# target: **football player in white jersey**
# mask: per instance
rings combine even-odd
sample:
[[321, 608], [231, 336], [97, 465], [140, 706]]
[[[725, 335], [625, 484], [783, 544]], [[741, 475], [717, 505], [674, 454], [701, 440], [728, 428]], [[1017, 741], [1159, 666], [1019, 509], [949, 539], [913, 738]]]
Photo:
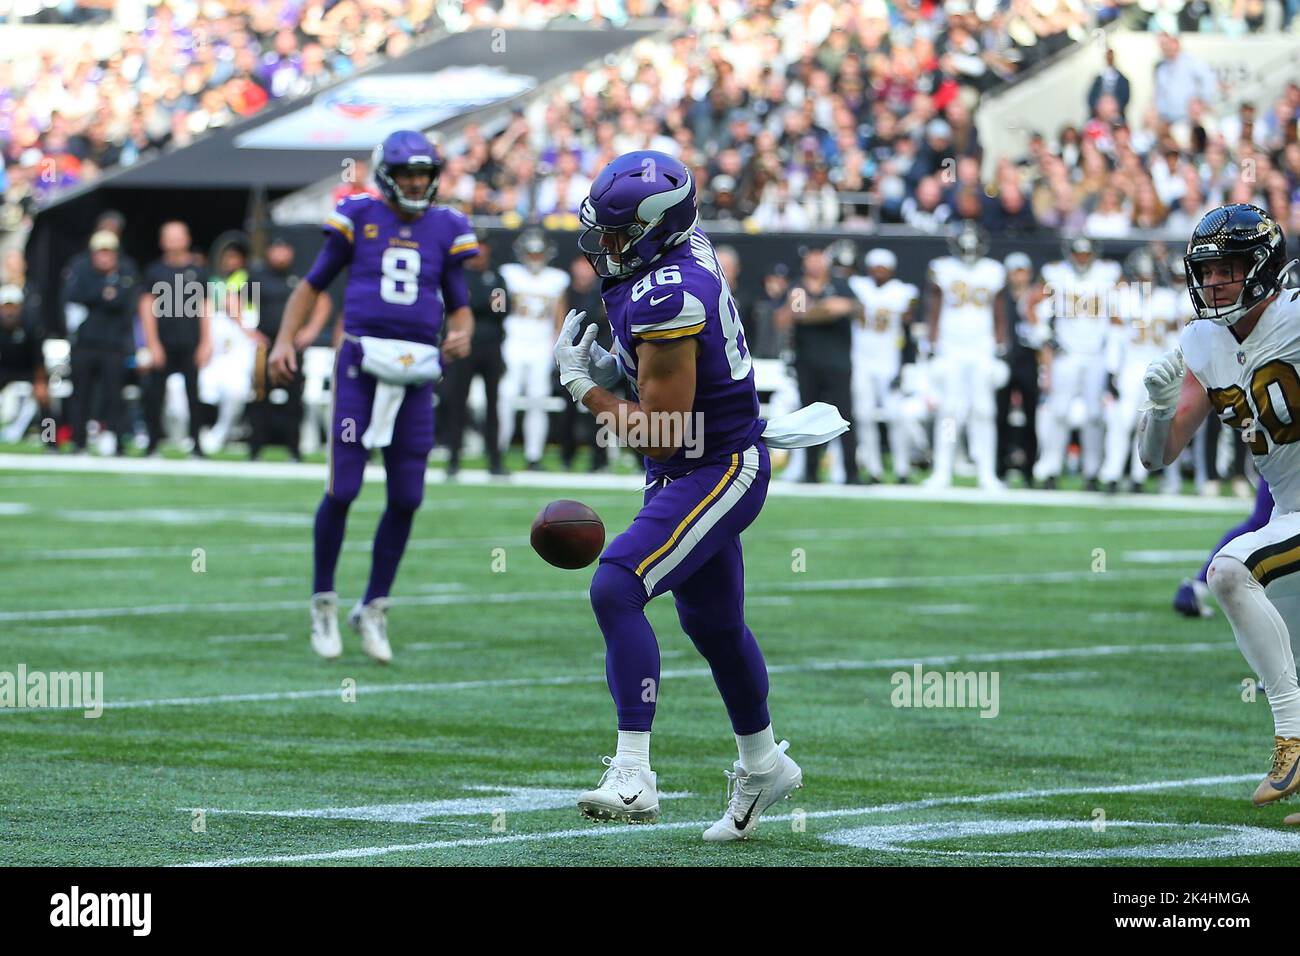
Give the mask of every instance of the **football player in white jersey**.
[[989, 245], [981, 229], [968, 220], [950, 241], [951, 255], [933, 260], [929, 272], [927, 324], [935, 356], [929, 368], [939, 400], [934, 439], [934, 472], [924, 485], [936, 489], [951, 486], [954, 454], [958, 432], [964, 425], [968, 450], [975, 465], [980, 488], [995, 489], [1004, 487], [996, 476], [996, 393], [1009, 379], [1009, 369], [1000, 356], [1008, 343], [1008, 323], [1002, 292], [1007, 280], [1004, 265], [984, 255]]
[[1040, 322], [1051, 324], [1053, 338], [1041, 353], [1046, 399], [1038, 417], [1040, 457], [1035, 467], [1035, 479], [1052, 489], [1063, 470], [1069, 435], [1072, 429], [1071, 409], [1080, 398], [1085, 410], [1082, 425], [1082, 469], [1087, 488], [1096, 491], [1103, 453], [1104, 403], [1107, 380], [1104, 351], [1109, 332], [1115, 288], [1122, 274], [1118, 263], [1098, 258], [1092, 241], [1081, 236], [1067, 242], [1064, 259], [1042, 267], [1042, 284], [1030, 307], [1037, 310]]
[[[1208, 569], [1207, 584], [1233, 628], [1239, 648], [1263, 683], [1275, 724], [1272, 767], [1255, 791], [1252, 801], [1260, 806], [1288, 797], [1300, 787], [1300, 695], [1291, 638], [1300, 624], [1300, 599], [1300, 435], [1300, 289], [1281, 288], [1289, 267], [1282, 228], [1259, 207], [1239, 203], [1215, 208], [1199, 220], [1183, 257], [1189, 290], [1198, 318], [1181, 331], [1180, 345], [1152, 363], [1144, 377], [1150, 404], [1139, 425], [1139, 449], [1148, 469], [1172, 462], [1212, 411], [1248, 443], [1260, 475], [1269, 482], [1276, 504], [1266, 526], [1233, 539], [1218, 551]], [[1300, 823], [1300, 813], [1286, 819]]]
[[905, 483], [910, 473], [910, 453], [907, 428], [901, 418], [903, 408], [895, 384], [899, 376], [906, 327], [910, 323], [918, 297], [917, 287], [896, 278], [897, 259], [894, 252], [878, 247], [864, 257], [869, 276], [851, 276], [847, 282], [863, 306], [863, 316], [852, 327], [852, 375], [853, 413], [859, 438], [858, 463], [874, 481], [882, 481], [883, 471], [878, 424], [886, 422], [894, 473], [899, 483]]
[[[1106, 410], [1105, 455], [1099, 477], [1109, 494], [1117, 491], [1127, 463], [1131, 460], [1130, 477], [1134, 490], [1140, 490], [1148, 475], [1136, 452], [1135, 431], [1139, 416], [1139, 407], [1147, 396], [1143, 381], [1146, 367], [1175, 343], [1179, 327], [1177, 297], [1172, 289], [1157, 284], [1156, 260], [1149, 248], [1141, 246], [1125, 260], [1127, 281], [1118, 292], [1115, 305], [1119, 323], [1112, 326], [1106, 352], [1106, 367], [1109, 377], [1108, 389], [1113, 398]], [[1166, 469], [1165, 490], [1169, 493], [1177, 493], [1177, 468]]]
[[555, 252], [540, 230], [530, 229], [521, 234], [513, 247], [520, 261], [501, 265], [500, 274], [508, 292], [511, 309], [504, 322], [503, 354], [505, 370], [499, 385], [500, 446], [503, 452], [508, 449], [513, 438], [516, 414], [520, 398], [524, 407], [524, 451], [528, 470], [539, 470], [548, 431], [548, 414], [543, 403], [551, 396], [554, 371], [551, 348], [567, 309], [566, 293], [570, 282], [569, 273], [546, 264]]

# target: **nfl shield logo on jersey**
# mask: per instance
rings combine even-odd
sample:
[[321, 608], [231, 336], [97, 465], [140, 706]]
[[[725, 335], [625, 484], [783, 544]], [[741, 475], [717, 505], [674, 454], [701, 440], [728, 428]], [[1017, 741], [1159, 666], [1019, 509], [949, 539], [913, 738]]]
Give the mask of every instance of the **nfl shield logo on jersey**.
[[1244, 366], [1246, 357], [1244, 350], [1238, 350], [1236, 353], [1236, 357], [1238, 364]]

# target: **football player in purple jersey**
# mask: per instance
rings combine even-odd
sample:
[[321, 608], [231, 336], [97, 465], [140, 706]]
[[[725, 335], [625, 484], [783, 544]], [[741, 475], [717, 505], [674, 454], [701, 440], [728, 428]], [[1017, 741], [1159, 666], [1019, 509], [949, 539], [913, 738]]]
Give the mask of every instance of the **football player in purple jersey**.
[[307, 276], [292, 291], [269, 363], [273, 379], [288, 381], [298, 365], [293, 339], [320, 295], [344, 268], [349, 268], [343, 308], [344, 339], [337, 353], [332, 382], [333, 408], [327, 489], [316, 514], [314, 533], [314, 581], [311, 601], [312, 647], [325, 659], [341, 655], [334, 576], [350, 505], [359, 492], [371, 449], [381, 448], [387, 477], [387, 503], [375, 535], [368, 587], [349, 616], [349, 624], [361, 635], [363, 652], [383, 664], [392, 659], [386, 620], [390, 590], [423, 494], [427, 457], [434, 443], [433, 387], [440, 374], [439, 353], [450, 359], [467, 355], [473, 325], [461, 263], [479, 251], [470, 221], [457, 210], [433, 204], [443, 160], [435, 146], [419, 131], [399, 131], [388, 136], [375, 150], [371, 164], [381, 198], [361, 193], [342, 199], [324, 223], [325, 243]]
[[[603, 280], [601, 292], [615, 339], [612, 355], [594, 342], [595, 325], [574, 342], [585, 313], [570, 311], [554, 350], [562, 384], [612, 434], [648, 458], [644, 505], [629, 527], [606, 547], [591, 583], [590, 598], [606, 644], [606, 672], [617, 715], [618, 747], [597, 787], [579, 796], [579, 810], [595, 819], [650, 822], [659, 814], [656, 778], [649, 761], [649, 741], [660, 677], [660, 650], [644, 610], [651, 598], [672, 591], [681, 626], [710, 665], [735, 733], [740, 758], [729, 773], [733, 792], [723, 817], [703, 834], [708, 841], [748, 838], [764, 810], [802, 784], [802, 771], [775, 738], [767, 706], [768, 676], [763, 655], [744, 618], [744, 573], [740, 535], [757, 517], [767, 492], [771, 471], [750, 357], [738, 313], [713, 245], [698, 227], [696, 183], [683, 163], [659, 151], [636, 151], [610, 162], [595, 180], [579, 214], [585, 228], [578, 245]], [[607, 390], [625, 378], [634, 398], [622, 401]]]

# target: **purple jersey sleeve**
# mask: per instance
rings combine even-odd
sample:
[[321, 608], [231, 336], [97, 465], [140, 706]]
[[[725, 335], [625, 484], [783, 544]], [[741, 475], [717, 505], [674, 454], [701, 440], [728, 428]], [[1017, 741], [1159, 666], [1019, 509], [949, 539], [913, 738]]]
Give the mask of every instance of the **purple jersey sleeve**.
[[463, 268], [462, 260], [448, 260], [444, 267], [441, 284], [445, 315], [449, 315], [459, 309], [468, 305], [468, 293]]
[[352, 258], [353, 246], [339, 231], [327, 228], [325, 243], [304, 279], [318, 292], [326, 289]]
[[448, 208], [451, 229], [449, 228], [447, 261], [458, 263], [475, 256], [479, 253], [479, 245], [473, 228], [468, 218], [458, 210]]

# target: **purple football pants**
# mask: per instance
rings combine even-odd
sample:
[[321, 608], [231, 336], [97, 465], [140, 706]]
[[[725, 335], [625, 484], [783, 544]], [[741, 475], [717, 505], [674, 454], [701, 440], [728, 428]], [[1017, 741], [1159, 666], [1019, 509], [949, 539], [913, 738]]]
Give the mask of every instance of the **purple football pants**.
[[[369, 452], [360, 441], [369, 424], [377, 379], [361, 370], [362, 347], [345, 339], [336, 357], [333, 379], [333, 409], [327, 489], [316, 514], [314, 533], [314, 571], [313, 592], [333, 591], [335, 570], [344, 537], [348, 510], [361, 488]], [[414, 516], [423, 499], [426, 463], [434, 442], [433, 382], [422, 386], [409, 386], [394, 425], [392, 443], [382, 449], [387, 481], [387, 504], [375, 534], [370, 575], [364, 601], [388, 596], [408, 540]]]
[[1267, 483], [1260, 477], [1254, 508], [1246, 521], [1229, 530], [1210, 553], [1198, 576], [1200, 582], [1207, 582], [1208, 570], [1217, 552], [1238, 536], [1261, 529], [1268, 523], [1274, 506], [1274, 501]]
[[668, 591], [673, 593], [681, 626], [710, 666], [736, 734], [753, 734], [770, 724], [767, 707], [768, 677], [762, 653], [744, 620], [744, 570], [740, 534], [755, 520], [764, 502], [771, 474], [767, 446], [759, 442], [718, 462], [703, 465], [685, 476], [656, 482], [645, 491], [643, 507], [626, 531], [612, 541], [602, 556], [590, 588], [592, 604], [606, 643], [606, 675], [616, 708], [619, 730], [651, 731], [660, 684], [660, 656], [657, 640], [643, 610], [651, 598]]

